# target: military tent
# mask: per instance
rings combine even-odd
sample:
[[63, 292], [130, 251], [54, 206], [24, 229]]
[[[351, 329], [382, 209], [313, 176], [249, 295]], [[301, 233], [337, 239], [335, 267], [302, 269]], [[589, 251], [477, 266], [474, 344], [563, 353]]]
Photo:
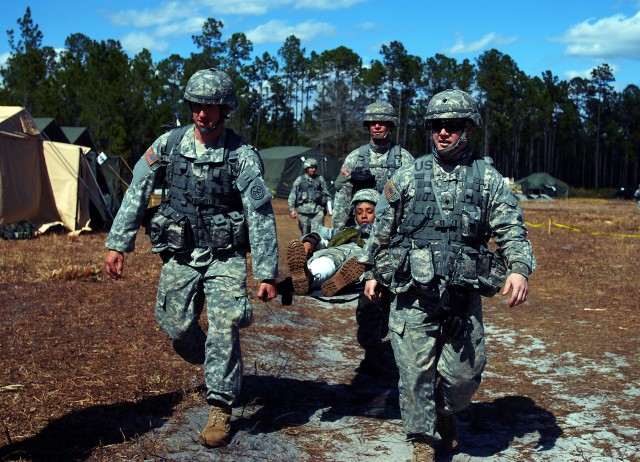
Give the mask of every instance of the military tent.
[[42, 136], [47, 140], [67, 143], [70, 142], [63, 130], [57, 123], [54, 118], [33, 118], [36, 126]]
[[515, 182], [521, 189], [523, 194], [527, 196], [532, 195], [540, 195], [545, 194], [551, 197], [568, 198], [569, 194], [569, 185], [545, 172], [537, 172]]
[[44, 154], [42, 139], [33, 119], [24, 108], [12, 106], [0, 106], [0, 224], [16, 223], [25, 220], [29, 221], [38, 227], [47, 223], [54, 222], [59, 220], [52, 189], [50, 184]]
[[67, 139], [68, 144], [69, 143], [88, 147], [95, 151], [96, 149], [94, 144], [90, 133], [87, 127], [76, 127], [62, 126], [61, 129]]
[[90, 229], [90, 222], [105, 219], [102, 197], [95, 180], [95, 176], [86, 157], [89, 153], [90, 149], [66, 143], [48, 141], [44, 139], [30, 114], [23, 107], [0, 107], [0, 224], [15, 223], [24, 220], [31, 221], [41, 232], [56, 224], [61, 224], [70, 231], [77, 232]]
[[275, 197], [283, 198], [287, 198], [290, 192], [292, 185], [296, 178], [304, 173], [303, 164], [305, 159], [310, 158], [315, 158], [318, 162], [317, 174], [323, 176], [326, 181], [332, 195], [334, 194], [334, 188], [333, 184], [338, 175], [341, 165], [337, 159], [327, 156], [320, 151], [312, 148], [301, 146], [280, 146], [259, 150], [265, 166], [265, 180]]

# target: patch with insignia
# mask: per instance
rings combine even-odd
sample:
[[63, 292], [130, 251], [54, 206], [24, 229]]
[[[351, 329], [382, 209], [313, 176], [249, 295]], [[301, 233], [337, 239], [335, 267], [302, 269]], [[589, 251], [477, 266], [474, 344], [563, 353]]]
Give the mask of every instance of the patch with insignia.
[[155, 154], [152, 147], [150, 147], [145, 153], [145, 158], [147, 162], [150, 166], [159, 161]]
[[347, 165], [343, 165], [343, 166], [340, 171], [346, 176], [349, 177], [351, 174], [351, 170]]
[[388, 181], [385, 185], [383, 189], [386, 197], [389, 202], [397, 193], [396, 189], [390, 181]]
[[255, 200], [259, 200], [265, 197], [265, 191], [263, 187], [259, 185], [256, 185], [251, 188], [250, 193], [251, 197]]

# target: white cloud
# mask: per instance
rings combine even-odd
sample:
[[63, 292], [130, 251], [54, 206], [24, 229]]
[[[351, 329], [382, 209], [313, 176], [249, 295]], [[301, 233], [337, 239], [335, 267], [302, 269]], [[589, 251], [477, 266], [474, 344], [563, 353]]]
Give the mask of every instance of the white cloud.
[[283, 21], [277, 20], [273, 20], [246, 32], [247, 38], [257, 45], [265, 43], [281, 43], [289, 36], [294, 35], [302, 41], [307, 41], [322, 35], [327, 36], [335, 34], [335, 27], [328, 23], [308, 21], [294, 25], [288, 25]]
[[574, 26], [565, 32], [563, 36], [554, 40], [568, 45], [565, 51], [566, 55], [590, 57], [602, 59], [617, 58], [640, 59], [640, 11], [633, 16], [628, 18], [624, 15], [620, 14], [596, 20], [592, 18]]
[[270, 10], [281, 8], [287, 8], [317, 10], [335, 10], [350, 7], [366, 0], [212, 0], [202, 2], [209, 7], [213, 12], [232, 15], [264, 15]]
[[10, 56], [10, 52], [5, 52], [7, 53], [0, 54], [0, 68], [4, 67], [6, 64]]
[[295, 9], [304, 9], [327, 10], [332, 10], [346, 8], [350, 7], [359, 3], [361, 3], [366, 0], [295, 0], [293, 2]]
[[192, 17], [194, 18], [189, 18], [181, 22], [174, 22], [160, 26], [156, 30], [156, 35], [160, 37], [168, 37], [181, 36], [195, 34], [201, 34], [206, 19], [201, 17]]
[[357, 26], [360, 30], [367, 32], [376, 30], [379, 26], [374, 22], [364, 22]]
[[133, 55], [137, 54], [144, 48], [148, 49], [151, 52], [166, 52], [169, 48], [169, 43], [165, 41], [159, 40], [152, 34], [144, 32], [136, 32], [125, 35], [120, 41], [123, 48], [128, 54]]
[[489, 48], [494, 45], [504, 45], [512, 43], [516, 41], [516, 37], [504, 37], [499, 34], [491, 32], [480, 39], [480, 40], [466, 44], [463, 37], [459, 36], [455, 45], [445, 50], [445, 52], [452, 54], [471, 53], [475, 53]]
[[[568, 70], [563, 73], [564, 79], [568, 81], [576, 77], [580, 77], [589, 80], [591, 79], [591, 73], [593, 69], [598, 66], [594, 66], [588, 69], [578, 70]], [[618, 66], [614, 65], [609, 65], [614, 76], [620, 70]]]
[[118, 26], [125, 26], [139, 28], [149, 28], [167, 24], [193, 16], [195, 5], [190, 5], [183, 2], [167, 2], [160, 5], [158, 8], [139, 11], [133, 10], [120, 11], [115, 13], [106, 13], [107, 18], [114, 24]]

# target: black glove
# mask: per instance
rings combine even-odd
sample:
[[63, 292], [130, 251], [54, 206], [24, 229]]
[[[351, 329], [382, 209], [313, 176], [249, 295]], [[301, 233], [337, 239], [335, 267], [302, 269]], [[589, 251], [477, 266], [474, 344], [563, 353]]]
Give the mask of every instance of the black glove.
[[463, 339], [472, 331], [472, 326], [470, 318], [465, 316], [448, 316], [441, 322], [442, 330], [445, 334], [453, 338], [458, 339]]
[[441, 297], [435, 312], [435, 317], [441, 320], [442, 331], [447, 335], [454, 338], [459, 339], [465, 338], [470, 332], [472, 328], [472, 324], [470, 319], [467, 314], [469, 297], [466, 291], [454, 286], [450, 286], [446, 288]]

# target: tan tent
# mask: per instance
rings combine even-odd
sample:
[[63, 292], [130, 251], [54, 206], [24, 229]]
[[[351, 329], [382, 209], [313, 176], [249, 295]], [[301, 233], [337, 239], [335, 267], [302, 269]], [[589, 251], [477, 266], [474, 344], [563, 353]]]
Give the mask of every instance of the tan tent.
[[90, 225], [91, 219], [90, 208], [92, 201], [96, 206], [96, 210], [101, 210], [100, 203], [101, 194], [94, 177], [91, 173], [86, 157], [91, 152], [90, 148], [71, 144], [48, 141], [43, 141], [44, 155], [57, 210], [61, 221], [66, 228], [71, 231], [91, 231]]
[[45, 141], [38, 130], [32, 118], [23, 107], [0, 107], [0, 223], [15, 223], [22, 220], [31, 221], [41, 232], [55, 224], [61, 224], [70, 231], [75, 232], [90, 230], [91, 207], [103, 217], [101, 201], [102, 197], [86, 157], [90, 150], [84, 147], [65, 143]]
[[0, 107], [0, 224], [14, 223], [24, 220], [30, 221], [38, 227], [53, 222], [59, 221], [59, 217], [48, 177], [47, 167], [44, 159], [42, 139], [30, 115], [21, 107]]

